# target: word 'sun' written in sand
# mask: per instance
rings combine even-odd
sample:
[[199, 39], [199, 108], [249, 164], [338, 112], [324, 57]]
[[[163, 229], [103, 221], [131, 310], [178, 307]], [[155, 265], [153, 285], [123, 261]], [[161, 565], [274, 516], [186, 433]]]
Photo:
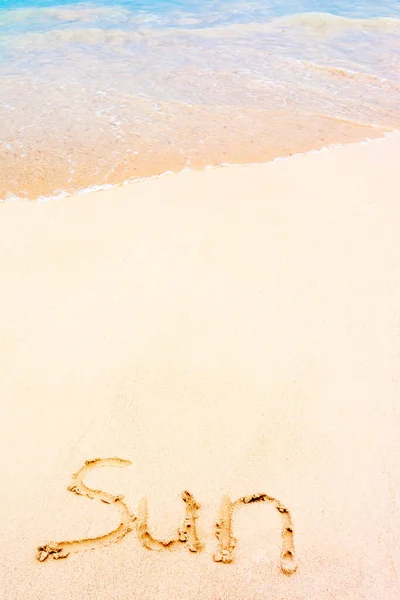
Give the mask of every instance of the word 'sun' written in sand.
[[[41, 563], [49, 557], [56, 559], [66, 558], [71, 553], [93, 549], [116, 543], [136, 528], [137, 536], [142, 546], [150, 550], [171, 550], [183, 545], [191, 552], [196, 553], [203, 550], [204, 546], [197, 534], [196, 523], [200, 506], [191, 493], [185, 491], [180, 495], [185, 505], [185, 515], [182, 526], [178, 528], [177, 538], [167, 541], [156, 540], [149, 531], [147, 503], [146, 498], [140, 501], [137, 516], [131, 513], [122, 496], [114, 496], [100, 490], [94, 490], [85, 485], [84, 478], [91, 471], [104, 466], [123, 467], [130, 465], [131, 461], [116, 458], [96, 459], [85, 462], [84, 466], [72, 476], [72, 483], [67, 487], [68, 491], [115, 506], [119, 509], [121, 519], [118, 528], [102, 536], [72, 541], [52, 542], [38, 547], [37, 558]], [[280, 501], [266, 494], [254, 494], [250, 496], [244, 496], [233, 502], [228, 496], [223, 497], [220, 507], [220, 516], [215, 525], [215, 535], [219, 545], [213, 556], [215, 562], [229, 563], [233, 562], [234, 552], [237, 541], [233, 535], [232, 520], [234, 509], [240, 506], [256, 502], [271, 503], [280, 514], [282, 525], [282, 542], [280, 560], [280, 568], [285, 575], [292, 575], [297, 570], [297, 562], [295, 557], [293, 525], [290, 512]]]

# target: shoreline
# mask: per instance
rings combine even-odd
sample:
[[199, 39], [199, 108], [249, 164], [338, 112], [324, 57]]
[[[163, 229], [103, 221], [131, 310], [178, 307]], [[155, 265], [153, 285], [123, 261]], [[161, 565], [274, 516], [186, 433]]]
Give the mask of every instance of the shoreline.
[[188, 172], [68, 198], [61, 202], [4, 202], [0, 208], [0, 271], [3, 275], [0, 302], [0, 449], [3, 453], [0, 564], [3, 591], [8, 600], [129, 600], [266, 600], [398, 600], [400, 584], [396, 566], [400, 548], [400, 491], [399, 322], [400, 288], [398, 217], [400, 132], [380, 139], [314, 152], [264, 164]]
[[[207, 164], [203, 162], [193, 165], [185, 164], [176, 170], [170, 169], [160, 173], [153, 173], [154, 167], [151, 167], [148, 175], [134, 177], [115, 183], [94, 184], [74, 191], [69, 191], [61, 190], [58, 194], [46, 196], [40, 195], [35, 198], [26, 198], [11, 194], [6, 193], [6, 197], [0, 198], [0, 204], [11, 202], [28, 202], [39, 203], [79, 196], [107, 190], [138, 183], [148, 180], [156, 179], [170, 175], [178, 175], [185, 172], [203, 172], [212, 169], [216, 169], [230, 167], [243, 167], [274, 163], [278, 161], [290, 159], [297, 156], [304, 156], [350, 145], [369, 143], [375, 140], [384, 139], [399, 133], [397, 129], [386, 131], [365, 126], [368, 127], [371, 136], [366, 138], [333, 142], [325, 146], [296, 151], [292, 153], [273, 156], [269, 159], [251, 162], [245, 160], [242, 162], [226, 162]], [[374, 132], [377, 136], [373, 136]]]

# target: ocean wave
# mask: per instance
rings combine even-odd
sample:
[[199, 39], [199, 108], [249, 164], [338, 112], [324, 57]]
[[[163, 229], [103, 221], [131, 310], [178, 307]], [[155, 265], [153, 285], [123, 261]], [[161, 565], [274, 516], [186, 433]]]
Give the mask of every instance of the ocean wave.
[[107, 27], [53, 28], [47, 31], [27, 31], [13, 36], [1, 35], [0, 40], [9, 47], [18, 48], [26, 48], [32, 46], [36, 48], [49, 48], [49, 45], [71, 44], [75, 43], [92, 45], [101, 44], [121, 45], [137, 41], [173, 37], [177, 39], [181, 37], [223, 39], [227, 39], [240, 37], [245, 38], [257, 34], [267, 34], [284, 28], [303, 29], [305, 33], [326, 38], [343, 35], [351, 29], [384, 30], [388, 33], [391, 29], [394, 33], [400, 32], [400, 19], [373, 19], [367, 20], [338, 18], [334, 17], [332, 21], [328, 18], [321, 20], [310, 18], [310, 15], [296, 15], [292, 18], [276, 19], [269, 23], [261, 24], [226, 25], [226, 26], [189, 29], [183, 27], [172, 29], [167, 28], [151, 29], [144, 26], [137, 30]]
[[29, 20], [53, 20], [56, 22], [74, 22], [78, 21], [89, 22], [97, 21], [101, 18], [109, 18], [120, 19], [130, 17], [133, 13], [117, 5], [102, 6], [86, 4], [81, 4], [67, 4], [63, 6], [53, 6], [20, 8], [1, 10], [0, 15], [0, 25], [8, 25], [14, 23], [20, 23]]
[[[13, 34], [5, 28], [0, 37], [3, 44], [16, 48], [23, 48], [31, 46], [38, 48], [52, 45], [77, 43], [90, 45], [102, 43], [116, 45], [143, 39], [189, 36], [196, 38], [235, 38], [239, 36], [245, 38], [257, 34], [261, 35], [287, 33], [291, 30], [326, 39], [344, 35], [350, 31], [359, 30], [372, 33], [378, 32], [399, 34], [400, 30], [400, 19], [386, 17], [366, 19], [357, 19], [338, 16], [327, 13], [302, 13], [276, 18], [266, 22], [257, 23], [231, 24], [215, 26], [198, 26], [190, 28], [184, 25], [186, 20], [182, 19], [182, 25], [177, 24], [174, 28], [164, 27], [152, 28], [148, 18], [137, 18], [135, 27], [126, 25], [130, 18], [123, 13], [115, 13], [115, 23], [104, 26], [101, 21], [101, 8], [95, 10], [89, 7], [73, 11], [73, 18], [70, 9], [34, 9], [38, 11], [43, 10], [48, 15], [57, 15], [57, 23], [51, 27], [37, 30], [18, 31]], [[31, 9], [24, 11], [24, 18], [29, 21]], [[104, 15], [108, 12], [104, 6]]]
[[43, 32], [27, 32], [21, 35], [14, 37], [10, 42], [11, 47], [20, 49], [30, 47], [37, 49], [53, 47], [62, 44], [78, 44], [95, 45], [99, 44], [112, 45], [116, 45], [123, 44], [128, 41], [132, 42], [141, 38], [142, 34], [135, 32], [116, 29], [93, 28], [65, 29], [56, 29], [42, 33]]
[[351, 28], [383, 29], [400, 28], [400, 19], [393, 17], [358, 18], [333, 14], [326, 12], [306, 12], [275, 16], [267, 11], [258, 15], [257, 21], [248, 17], [243, 19], [234, 11], [232, 15], [226, 9], [226, 5], [214, 4], [212, 13], [195, 13], [182, 9], [163, 12], [158, 11], [130, 10], [121, 5], [92, 5], [88, 3], [78, 3], [59, 6], [52, 6], [6, 9], [0, 10], [0, 27], [6, 27], [16, 24], [28, 24], [37, 23], [50, 28], [56, 27], [61, 23], [71, 27], [80, 23], [84, 24], [95, 23], [100, 26], [119, 23], [132, 28], [144, 26], [169, 27], [180, 29], [187, 26], [191, 29], [230, 29], [238, 27], [249, 31], [262, 30], [267, 26], [278, 27], [299, 27], [312, 32], [334, 33]]
[[391, 29], [396, 30], [400, 29], [400, 19], [389, 17], [361, 18], [355, 18], [336, 15], [330, 13], [310, 12], [306, 12], [280, 17], [273, 19], [272, 24], [276, 26], [285, 27], [294, 27], [303, 28], [313, 33], [321, 33], [331, 35], [339, 34], [350, 29], [367, 29], [384, 30]]

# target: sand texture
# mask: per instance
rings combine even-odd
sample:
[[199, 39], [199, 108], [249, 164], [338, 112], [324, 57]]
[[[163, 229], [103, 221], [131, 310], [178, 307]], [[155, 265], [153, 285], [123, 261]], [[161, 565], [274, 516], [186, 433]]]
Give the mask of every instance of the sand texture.
[[0, 507], [0, 598], [7, 600], [396, 600], [400, 597], [400, 495], [399, 491], [400, 389], [400, 136], [396, 136], [257, 166], [223, 168], [164, 177], [96, 193], [42, 203], [17, 202], [0, 204], [0, 447], [2, 453]]

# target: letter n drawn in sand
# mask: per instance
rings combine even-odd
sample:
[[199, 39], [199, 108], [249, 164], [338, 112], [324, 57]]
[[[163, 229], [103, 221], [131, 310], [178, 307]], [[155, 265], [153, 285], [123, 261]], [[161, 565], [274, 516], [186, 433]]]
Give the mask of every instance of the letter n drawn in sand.
[[280, 559], [280, 564], [282, 572], [287, 575], [292, 575], [297, 569], [297, 562], [295, 556], [293, 526], [292, 519], [289, 510], [278, 500], [266, 494], [253, 494], [255, 495], [242, 497], [232, 503], [228, 495], [222, 499], [220, 509], [220, 518], [216, 525], [216, 536], [218, 540], [218, 550], [214, 555], [214, 561], [218, 562], [229, 563], [233, 561], [233, 555], [237, 540], [233, 537], [232, 530], [232, 517], [235, 507], [243, 504], [247, 504], [255, 502], [267, 502], [273, 504], [280, 514], [282, 523], [282, 543]]
[[185, 516], [183, 524], [178, 530], [178, 538], [167, 541], [161, 541], [154, 538], [149, 531], [148, 526], [148, 510], [146, 497], [140, 501], [138, 515], [136, 524], [137, 528], [137, 535], [140, 542], [145, 548], [152, 550], [172, 550], [184, 543], [190, 552], [197, 552], [203, 550], [203, 545], [198, 537], [196, 528], [197, 512], [200, 506], [192, 495], [186, 490], [180, 495], [185, 504]]
[[95, 469], [108, 466], [115, 467], [124, 467], [132, 464], [130, 461], [117, 458], [109, 458], [103, 459], [97, 458], [97, 459], [86, 461], [84, 465], [78, 472], [73, 475], [72, 482], [67, 489], [75, 494], [85, 496], [91, 499], [97, 499], [107, 504], [112, 504], [119, 508], [121, 518], [120, 525], [114, 530], [102, 536], [72, 541], [52, 542], [38, 547], [37, 558], [40, 562], [44, 561], [50, 556], [54, 559], [66, 558], [72, 552], [78, 552], [101, 547], [117, 542], [132, 530], [132, 524], [136, 518], [130, 514], [128, 507], [124, 502], [122, 496], [114, 496], [100, 490], [95, 490], [87, 487], [83, 481], [84, 477], [90, 472]]

